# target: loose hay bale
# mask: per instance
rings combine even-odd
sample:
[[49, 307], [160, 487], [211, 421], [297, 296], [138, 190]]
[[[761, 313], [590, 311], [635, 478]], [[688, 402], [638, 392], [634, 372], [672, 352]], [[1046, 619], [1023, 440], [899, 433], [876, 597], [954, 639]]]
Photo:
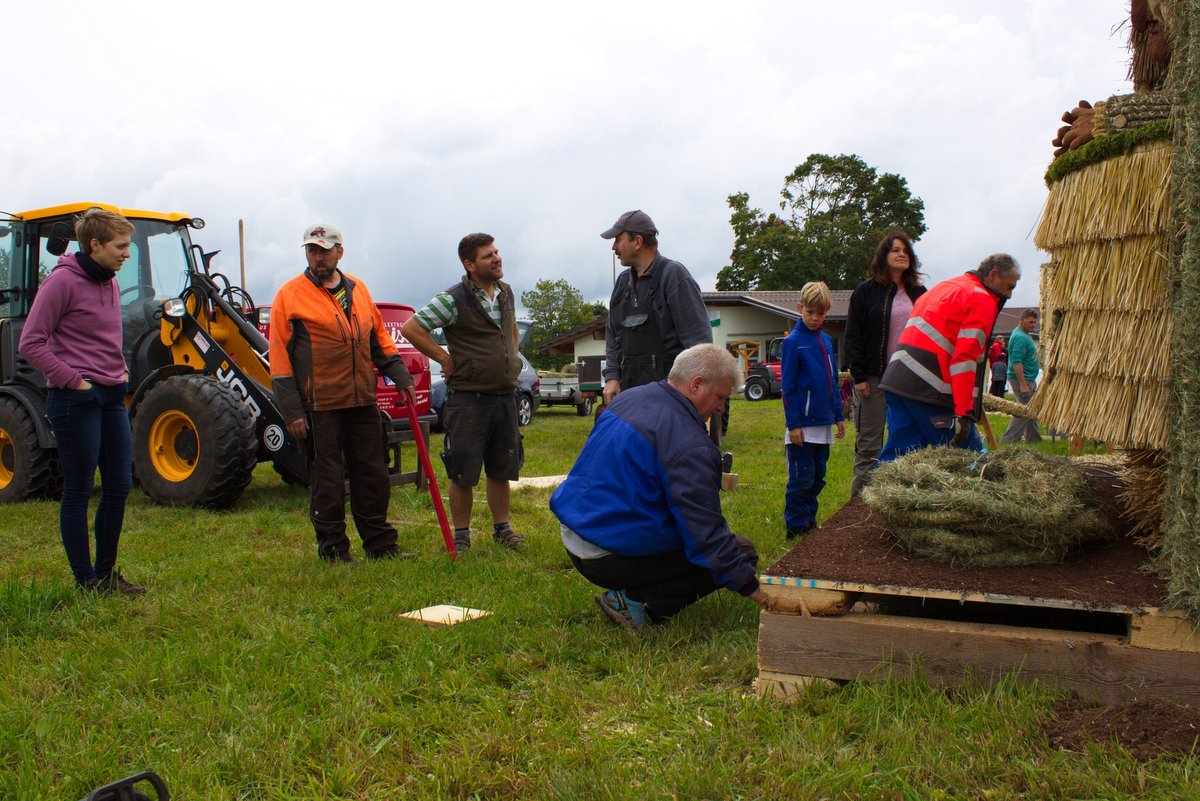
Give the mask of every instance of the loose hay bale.
[[1069, 460], [1044, 456], [1023, 448], [1012, 448], [985, 455], [956, 448], [944, 447], [917, 451], [878, 467], [872, 483], [862, 492], [865, 503], [885, 520], [901, 543], [913, 553], [942, 562], [979, 566], [1012, 566], [1060, 561], [1076, 543], [1109, 536], [1105, 515], [1088, 503], [1089, 487], [1085, 472]]
[[1151, 550], [1158, 550], [1162, 546], [1164, 538], [1164, 522], [1163, 513], [1165, 498], [1162, 489], [1167, 481], [1167, 467], [1166, 456], [1162, 451], [1152, 450], [1129, 451], [1129, 459], [1121, 471], [1126, 490], [1119, 496], [1128, 516], [1135, 523], [1130, 532], [1140, 544]]

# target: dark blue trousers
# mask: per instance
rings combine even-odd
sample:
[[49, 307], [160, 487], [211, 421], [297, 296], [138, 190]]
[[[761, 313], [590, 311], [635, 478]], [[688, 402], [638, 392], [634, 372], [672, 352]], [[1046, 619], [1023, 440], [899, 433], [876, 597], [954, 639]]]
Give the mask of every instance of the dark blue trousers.
[[[45, 409], [56, 436], [59, 464], [64, 481], [60, 510], [60, 527], [63, 544], [75, 581], [81, 585], [91, 579], [104, 579], [110, 575], [116, 563], [118, 544], [122, 528], [126, 499], [132, 487], [131, 428], [125, 403], [126, 383], [109, 387], [96, 384], [88, 391], [50, 389]], [[101, 477], [101, 494], [94, 521], [96, 548], [95, 564], [91, 560], [88, 530], [88, 511], [97, 467]]]
[[[953, 435], [954, 413], [947, 408], [886, 393], [888, 435], [886, 443], [879, 456], [879, 463], [887, 462], [914, 450], [948, 444]], [[968, 440], [958, 447], [981, 451], [982, 443], [974, 427]]]
[[796, 445], [788, 443], [786, 447], [788, 466], [788, 478], [785, 505], [785, 524], [788, 529], [805, 529], [815, 525], [818, 506], [818, 497], [825, 485], [825, 478], [830, 449], [829, 444], [812, 444]]

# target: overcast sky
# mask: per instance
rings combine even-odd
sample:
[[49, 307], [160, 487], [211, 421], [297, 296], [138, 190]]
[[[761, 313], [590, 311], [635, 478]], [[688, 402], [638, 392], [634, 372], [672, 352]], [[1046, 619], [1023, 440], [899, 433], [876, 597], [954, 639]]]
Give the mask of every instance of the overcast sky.
[[248, 289], [259, 303], [269, 302], [280, 282], [304, 269], [300, 234], [315, 220], [340, 226], [347, 242], [343, 268], [365, 279], [376, 299], [421, 305], [462, 275], [455, 251], [461, 235], [483, 230], [496, 236], [508, 280], [519, 294], [540, 279], [566, 279], [591, 299], [607, 300], [613, 278], [610, 244], [597, 236], [623, 211], [641, 207], [657, 221], [662, 252], [688, 266], [703, 290], [712, 290], [733, 246], [726, 196], [745, 190], [757, 208], [775, 209], [784, 176], [812, 153], [855, 153], [879, 170], [901, 174], [925, 204], [928, 230], [916, 249], [932, 282], [971, 268], [992, 251], [1011, 251], [1026, 269], [1013, 303], [1037, 303], [1037, 267], [1044, 259], [1030, 240], [1047, 193], [1042, 180], [1061, 113], [1081, 98], [1099, 100], [1128, 89], [1124, 0], [991, 0], [656, 2], [367, 3], [363, 2], [42, 2], [6, 5], [3, 58], [10, 96], [0, 113], [0, 208], [10, 212], [79, 200], [190, 213], [209, 222], [194, 238], [208, 249], [222, 249], [215, 268], [238, 277], [237, 219], [245, 219]]

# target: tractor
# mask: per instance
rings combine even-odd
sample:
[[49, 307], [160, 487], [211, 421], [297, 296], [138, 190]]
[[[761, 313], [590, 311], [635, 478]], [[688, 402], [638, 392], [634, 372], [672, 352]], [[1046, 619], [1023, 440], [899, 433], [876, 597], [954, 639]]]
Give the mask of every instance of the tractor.
[[[258, 329], [254, 303], [245, 291], [210, 269], [214, 255], [191, 241], [190, 232], [205, 227], [202, 219], [183, 213], [121, 209], [107, 204], [77, 203], [0, 216], [0, 503], [56, 494], [61, 490], [53, 432], [44, 412], [46, 386], [44, 377], [17, 354], [20, 332], [40, 282], [74, 240], [73, 221], [76, 214], [96, 205], [123, 215], [134, 225], [130, 258], [114, 278], [120, 288], [124, 351], [130, 375], [127, 401], [132, 424], [134, 475], [143, 490], [156, 504], [226, 508], [240, 497], [259, 461], [270, 461], [287, 483], [307, 484], [308, 462], [305, 445], [289, 436], [271, 390], [267, 340]], [[426, 484], [419, 470], [406, 473], [400, 470], [400, 442], [413, 437], [382, 413], [380, 447], [387, 451], [392, 483]], [[422, 426], [428, 424], [428, 368], [409, 362], [417, 387]]]
[[758, 401], [781, 396], [781, 349], [783, 338], [773, 338], [768, 343], [765, 361], [752, 361], [748, 369], [744, 389], [744, 395], [747, 400]]

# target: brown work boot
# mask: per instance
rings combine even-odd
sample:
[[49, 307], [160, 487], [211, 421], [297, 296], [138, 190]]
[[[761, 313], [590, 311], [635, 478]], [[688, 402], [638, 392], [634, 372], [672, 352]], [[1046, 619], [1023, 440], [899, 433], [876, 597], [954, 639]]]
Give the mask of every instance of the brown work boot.
[[523, 543], [525, 538], [521, 535], [515, 532], [508, 523], [494, 527], [493, 537], [495, 542], [515, 551]]
[[108, 577], [99, 580], [96, 588], [97, 592], [104, 595], [119, 594], [127, 596], [136, 596], [146, 593], [146, 588], [134, 584], [126, 580], [118, 570], [114, 570]]

